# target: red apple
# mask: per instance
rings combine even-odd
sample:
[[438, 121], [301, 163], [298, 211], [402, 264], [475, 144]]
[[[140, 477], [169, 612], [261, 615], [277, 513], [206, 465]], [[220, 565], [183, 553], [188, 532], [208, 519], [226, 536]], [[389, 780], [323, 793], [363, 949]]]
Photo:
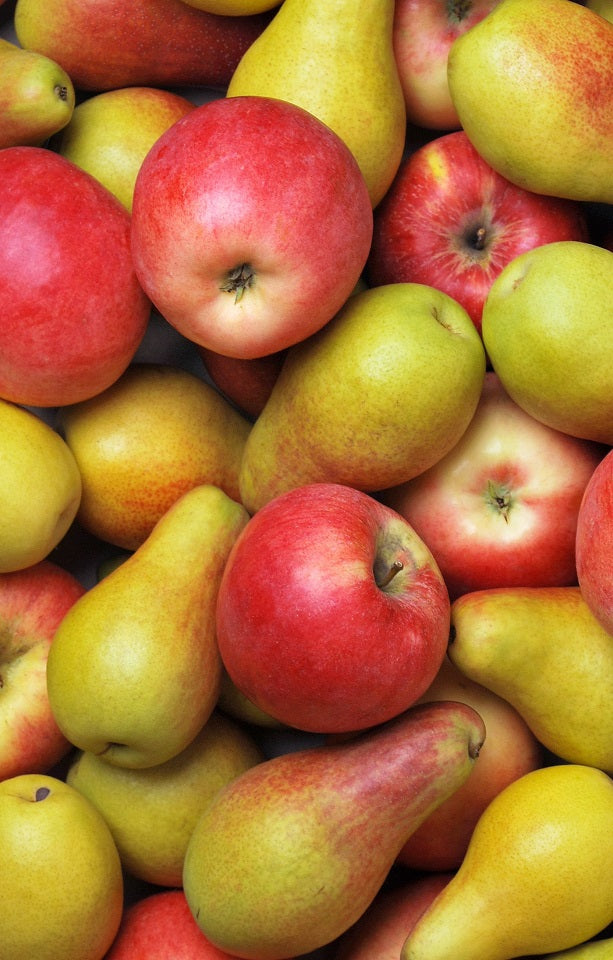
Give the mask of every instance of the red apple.
[[609, 633], [613, 634], [613, 450], [609, 450], [593, 473], [585, 489], [578, 515], [576, 545], [576, 556], [578, 580], [582, 596], [593, 614]]
[[456, 110], [452, 103], [447, 80], [447, 62], [449, 50], [454, 40], [481, 20], [498, 4], [501, 0], [396, 0], [393, 33], [393, 46], [406, 104], [408, 121], [421, 127], [440, 130], [456, 130], [461, 126]]
[[131, 259], [130, 242], [130, 215], [115, 197], [94, 178], [63, 157], [46, 148], [25, 146], [0, 150], [0, 390], [1, 397], [26, 406], [51, 407], [70, 404], [91, 397], [112, 384], [128, 366], [146, 331], [151, 306], [138, 282]]
[[203, 347], [196, 347], [203, 362], [209, 377], [218, 390], [245, 414], [252, 419], [257, 418], [269, 397], [286, 355], [285, 350], [265, 356], [249, 359], [243, 359], [228, 357]]
[[144, 160], [135, 183], [132, 216], [132, 247], [135, 265], [143, 287], [165, 319], [187, 339], [223, 355], [247, 359], [278, 352], [316, 332], [339, 310], [357, 283], [371, 247], [373, 215], [366, 184], [354, 157], [341, 139], [312, 114], [294, 104], [272, 98], [249, 96], [219, 99], [199, 106], [162, 135]]
[[48, 559], [23, 570], [0, 574], [0, 780], [28, 773], [46, 773], [67, 754], [71, 746], [57, 727], [48, 701], [46, 683], [46, 666], [49, 649], [56, 630], [67, 611], [84, 592], [84, 588], [74, 576]]
[[416, 282], [433, 286], [451, 296], [465, 308], [480, 332], [483, 305], [493, 281], [507, 263], [526, 250], [557, 240], [587, 240], [588, 230], [583, 208], [578, 202], [534, 194], [515, 186], [494, 171], [474, 149], [462, 130], [434, 138], [405, 158], [386, 196], [375, 212], [372, 247], [367, 266], [367, 278], [375, 286], [396, 282]]
[[310, 732], [335, 733], [365, 729], [388, 720], [408, 708], [431, 683], [446, 652], [449, 632], [449, 599], [442, 577], [428, 549], [403, 518], [365, 493], [341, 484], [316, 483], [298, 487], [272, 500], [251, 517], [229, 555], [218, 594], [217, 631], [219, 649], [228, 674], [241, 692], [261, 709], [287, 725]]
[[477, 589], [508, 586], [563, 586], [576, 584], [575, 539], [579, 506], [587, 483], [603, 455], [603, 446], [564, 434], [542, 424], [526, 413], [506, 394], [496, 374], [490, 370], [485, 376], [482, 394], [473, 420], [455, 447], [434, 466], [409, 482], [382, 492], [380, 499], [403, 515], [429, 546], [440, 568], [452, 598]]

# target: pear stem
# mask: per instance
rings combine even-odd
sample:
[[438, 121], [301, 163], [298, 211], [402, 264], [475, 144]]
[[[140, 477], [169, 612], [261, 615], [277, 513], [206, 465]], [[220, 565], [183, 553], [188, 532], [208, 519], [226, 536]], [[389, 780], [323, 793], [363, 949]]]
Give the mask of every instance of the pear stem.
[[392, 563], [392, 564], [383, 580], [377, 583], [379, 588], [385, 588], [404, 567], [403, 561], [397, 560]]

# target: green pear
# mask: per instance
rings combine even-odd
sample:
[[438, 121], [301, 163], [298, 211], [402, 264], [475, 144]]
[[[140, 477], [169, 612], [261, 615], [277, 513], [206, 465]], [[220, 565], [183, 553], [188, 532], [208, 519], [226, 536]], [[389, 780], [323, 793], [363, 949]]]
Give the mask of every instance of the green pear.
[[213, 712], [219, 690], [221, 666], [215, 635], [215, 605], [220, 578], [231, 546], [248, 519], [245, 509], [213, 485], [201, 485], [184, 494], [163, 516], [145, 542], [130, 557], [91, 588], [71, 607], [54, 636], [47, 663], [47, 685], [50, 704], [59, 727], [74, 745], [120, 766], [143, 768], [166, 762], [188, 746]]
[[47, 557], [68, 531], [78, 511], [82, 492], [81, 475], [74, 456], [64, 439], [46, 422], [32, 411], [0, 399], [0, 499], [2, 506], [0, 513], [0, 574], [27, 568]]
[[0, 36], [0, 148], [23, 145], [40, 146], [51, 136], [67, 125], [71, 118], [75, 104], [75, 91], [70, 77], [60, 65], [46, 56], [33, 51], [27, 51]]
[[489, 165], [508, 180], [531, 192], [583, 201], [613, 203], [613, 25], [583, 4], [561, 0], [504, 0], [478, 23], [453, 42], [448, 57], [448, 81], [451, 98], [466, 135]]
[[430, 812], [466, 780], [486, 734], [480, 715], [462, 703], [440, 702], [413, 708], [386, 724], [339, 744], [310, 747], [278, 756], [248, 770], [221, 791], [203, 813], [192, 834], [185, 857], [183, 883], [190, 910], [207, 938], [230, 955], [257, 960], [279, 960], [309, 952], [329, 943], [356, 922], [379, 891], [402, 844]]
[[506, 391], [517, 404], [536, 419], [562, 432], [609, 445], [613, 443], [613, 366], [611, 350], [611, 318], [613, 310], [613, 252], [594, 244], [578, 241], [557, 241], [521, 254], [507, 264], [491, 286], [483, 311], [482, 334], [487, 353]]
[[75, 107], [69, 123], [63, 129], [53, 145], [58, 152], [92, 175], [112, 192], [127, 209], [131, 211], [134, 186], [137, 174], [144, 158], [156, 140], [175, 122], [195, 107], [186, 97], [164, 89], [138, 86], [106, 91], [84, 100]]
[[593, 765], [613, 775], [613, 645], [611, 636], [598, 622], [583, 599], [579, 587], [496, 588], [464, 594], [452, 603], [450, 658], [463, 674], [495, 693], [514, 706], [539, 741], [557, 756], [571, 762]]
[[503, 960], [549, 953], [574, 946], [601, 932], [613, 918], [612, 864], [613, 860], [613, 782], [603, 771], [584, 765], [558, 764], [531, 771], [508, 786], [493, 799], [479, 819], [462, 864], [441, 893], [422, 914], [403, 945], [399, 960]]
[[432, 287], [410, 283], [384, 285], [352, 295], [338, 314], [318, 333], [290, 349], [270, 395], [245, 444], [239, 477], [240, 499], [251, 513], [282, 492], [309, 482], [337, 482], [372, 492], [409, 480], [439, 460], [455, 445], [471, 420], [479, 400], [485, 373], [485, 355], [481, 339], [465, 310], [456, 301]]
[[353, 0], [284, 0], [270, 23], [245, 52], [234, 71], [227, 89], [227, 96], [255, 95], [275, 97], [295, 103], [311, 112], [338, 134], [354, 155], [366, 181], [373, 206], [381, 200], [398, 170], [405, 145], [406, 109], [392, 44], [394, 9], [394, 0], [371, 0], [366, 4]]
[[118, 930], [123, 912], [123, 880], [119, 855], [106, 823], [94, 806], [74, 788], [51, 776], [27, 774], [0, 781], [0, 845], [2, 849], [2, 867], [0, 877], [0, 960], [103, 960]]
[[172, 887], [181, 887], [184, 855], [192, 832], [202, 812], [219, 791], [236, 777], [264, 759], [263, 752], [245, 728], [215, 711], [195, 738], [181, 753], [164, 763], [142, 770], [119, 767], [89, 752], [78, 752], [67, 771], [66, 781], [91, 801], [105, 819], [115, 841], [124, 870], [130, 875], [150, 883]]

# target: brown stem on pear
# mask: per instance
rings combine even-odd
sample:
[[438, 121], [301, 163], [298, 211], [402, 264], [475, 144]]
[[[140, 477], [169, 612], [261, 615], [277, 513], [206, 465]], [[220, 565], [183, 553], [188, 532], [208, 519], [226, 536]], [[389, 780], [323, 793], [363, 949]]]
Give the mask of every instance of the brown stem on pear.
[[392, 564], [383, 580], [378, 582], [377, 584], [380, 589], [385, 588], [404, 567], [403, 561], [397, 560], [392, 563]]
[[251, 287], [255, 281], [255, 273], [249, 263], [242, 263], [231, 270], [227, 273], [225, 281], [221, 284], [220, 289], [224, 292], [234, 293], [235, 297], [234, 303], [238, 303], [241, 299], [245, 291]]

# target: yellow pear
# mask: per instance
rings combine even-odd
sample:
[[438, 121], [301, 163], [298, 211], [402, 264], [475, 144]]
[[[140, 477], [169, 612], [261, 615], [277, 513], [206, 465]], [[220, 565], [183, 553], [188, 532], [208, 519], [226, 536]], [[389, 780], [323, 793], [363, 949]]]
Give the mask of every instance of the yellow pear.
[[613, 25], [582, 4], [565, 0], [504, 0], [476, 25], [453, 42], [448, 58], [448, 82], [452, 101], [466, 134], [487, 163], [505, 178], [531, 192], [584, 201], [613, 203]]
[[393, 50], [394, 0], [369, 0], [368, 4], [354, 0], [285, 0], [269, 24], [244, 53], [234, 72], [227, 89], [227, 96], [255, 95], [275, 97], [298, 104], [327, 124], [351, 149], [365, 178], [373, 206], [382, 199], [398, 169], [404, 149], [406, 126], [406, 106]]
[[167, 762], [142, 770], [118, 767], [89, 752], [78, 752], [67, 771], [66, 781], [91, 801], [103, 816], [113, 836], [125, 871], [132, 876], [162, 886], [181, 887], [183, 860], [192, 831], [203, 810], [222, 788], [240, 774], [264, 759], [262, 751], [247, 729], [215, 711], [189, 746]]
[[106, 823], [94, 806], [74, 788], [52, 776], [28, 774], [0, 781], [0, 842], [2, 849], [2, 869], [0, 873], [0, 960], [103, 960], [118, 930], [123, 910], [123, 880], [119, 855]]
[[545, 960], [613, 960], [613, 937], [607, 937], [598, 939], [591, 940], [574, 947], [554, 953], [548, 954]]
[[451, 638], [449, 657], [463, 674], [491, 690], [514, 706], [540, 742], [557, 756], [568, 761], [599, 767], [613, 775], [613, 641], [591, 612], [577, 587], [561, 587], [488, 589], [465, 594], [454, 601], [451, 608]]
[[481, 815], [460, 868], [410, 932], [401, 951], [401, 960], [505, 960], [570, 948], [596, 935], [613, 920], [613, 782], [603, 771], [581, 765], [563, 764], [546, 767], [527, 773], [500, 792]]
[[59, 64], [47, 57], [34, 51], [27, 51], [0, 36], [0, 148], [22, 145], [39, 146], [48, 138], [59, 131], [70, 121], [75, 105], [75, 91], [70, 77]]
[[75, 517], [79, 506], [82, 488], [80, 472], [72, 452], [60, 435], [34, 412], [0, 399], [0, 499], [2, 506], [0, 513], [0, 574], [29, 567], [48, 556], [67, 532]]
[[127, 550], [133, 550], [144, 541], [160, 518], [178, 497], [192, 487], [205, 483], [218, 486], [233, 499], [239, 499], [238, 476], [244, 445], [252, 424], [208, 383], [186, 369], [163, 364], [133, 364], [112, 386], [94, 398], [60, 409], [58, 426], [77, 462], [82, 476], [83, 490], [78, 517], [81, 526], [101, 539]]
[[54, 637], [47, 662], [47, 688], [52, 711], [61, 730], [72, 744], [120, 766], [143, 768], [166, 762], [188, 746], [213, 712], [219, 691], [221, 664], [215, 636], [215, 607], [219, 583], [230, 549], [249, 517], [243, 507], [213, 485], [201, 485], [185, 493], [166, 513], [140, 548], [86, 592], [68, 611]]
[[144, 158], [155, 141], [174, 123], [194, 108], [194, 104], [185, 97], [165, 89], [137, 86], [105, 91], [84, 100], [75, 107], [70, 121], [53, 143], [58, 152], [92, 175], [105, 186], [131, 211], [135, 178]]

